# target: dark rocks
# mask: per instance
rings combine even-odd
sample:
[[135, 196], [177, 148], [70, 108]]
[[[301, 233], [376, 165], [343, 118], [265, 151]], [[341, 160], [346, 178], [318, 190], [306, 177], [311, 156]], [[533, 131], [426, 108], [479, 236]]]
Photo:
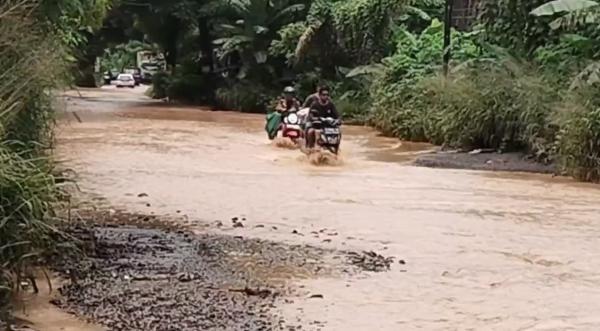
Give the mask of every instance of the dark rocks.
[[[260, 240], [211, 235], [194, 236], [184, 231], [165, 232], [161, 230], [143, 229], [128, 227], [106, 227], [93, 229], [94, 250], [89, 254], [89, 258], [63, 262], [57, 266], [59, 272], [76, 274], [74, 281], [60, 289], [62, 299], [53, 303], [69, 312], [104, 325], [110, 330], [118, 331], [157, 330], [173, 331], [212, 330], [281, 330], [274, 309], [276, 300], [285, 289], [270, 284], [269, 278], [259, 277], [272, 268], [289, 271], [292, 278], [298, 269], [305, 273], [320, 268], [325, 251], [317, 248], [298, 245], [293, 246]], [[252, 263], [237, 263], [237, 255], [248, 257]]]
[[393, 257], [385, 257], [372, 251], [365, 251], [361, 253], [354, 252], [350, 252], [347, 254], [348, 260], [351, 264], [365, 271], [376, 272], [389, 271], [394, 259]]
[[[355, 253], [301, 245], [292, 245], [237, 236], [211, 235], [195, 235], [182, 228], [159, 230], [152, 226], [162, 226], [159, 218], [118, 212], [110, 214], [119, 219], [102, 223], [102, 227], [83, 227], [69, 233], [85, 242], [94, 243], [87, 249], [89, 258], [71, 260], [59, 263], [56, 268], [72, 281], [61, 289], [62, 299], [53, 303], [69, 312], [104, 325], [110, 330], [118, 331], [159, 330], [169, 331], [216, 330], [283, 330], [288, 327], [277, 315], [274, 304], [290, 290], [278, 281], [282, 278], [308, 274], [314, 276], [335, 274], [339, 271], [349, 273], [368, 271], [379, 272], [389, 270], [393, 259], [373, 252]], [[309, 299], [324, 299], [323, 294], [311, 294]], [[333, 236], [338, 234], [324, 229], [318, 232]], [[244, 219], [237, 218], [233, 223], [234, 227]], [[271, 275], [274, 270], [279, 270], [276, 275]], [[303, 235], [295, 229], [294, 234]]]

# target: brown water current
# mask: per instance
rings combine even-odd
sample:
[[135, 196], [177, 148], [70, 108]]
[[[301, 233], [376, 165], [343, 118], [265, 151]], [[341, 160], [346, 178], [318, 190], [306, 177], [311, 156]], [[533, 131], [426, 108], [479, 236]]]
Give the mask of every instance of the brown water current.
[[332, 166], [314, 166], [300, 151], [273, 146], [264, 134], [264, 116], [178, 107], [150, 102], [140, 93], [108, 90], [82, 90], [83, 99], [72, 97], [68, 111], [77, 111], [81, 123], [68, 113], [61, 121], [58, 133], [58, 154], [68, 167], [76, 171], [82, 191], [104, 197], [110, 205], [141, 213], [184, 215], [200, 229], [205, 224], [238, 216], [246, 217], [245, 227], [215, 231], [294, 243], [309, 243], [331, 248], [374, 250], [406, 260], [406, 265], [396, 265], [390, 272], [364, 275], [359, 278], [326, 278], [301, 280], [306, 292], [323, 294], [323, 299], [300, 299], [279, 309], [292, 319], [301, 315], [303, 320], [324, 322], [323, 330], [600, 330], [600, 196], [598, 187], [540, 175], [505, 174], [421, 168], [405, 165], [414, 155], [432, 146], [404, 143], [381, 137], [368, 128], [346, 127], [340, 162]]

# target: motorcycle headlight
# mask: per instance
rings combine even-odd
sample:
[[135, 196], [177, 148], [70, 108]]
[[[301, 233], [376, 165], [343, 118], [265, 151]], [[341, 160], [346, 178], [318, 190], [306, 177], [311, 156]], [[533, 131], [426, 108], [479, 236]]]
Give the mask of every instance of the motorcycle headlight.
[[294, 113], [292, 113], [287, 116], [287, 120], [289, 123], [290, 124], [294, 125], [298, 123], [298, 116]]

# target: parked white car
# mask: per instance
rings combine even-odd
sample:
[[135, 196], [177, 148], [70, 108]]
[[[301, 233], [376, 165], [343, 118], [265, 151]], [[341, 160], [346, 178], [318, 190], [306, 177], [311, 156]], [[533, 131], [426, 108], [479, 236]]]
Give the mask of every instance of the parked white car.
[[116, 86], [119, 88], [123, 87], [127, 87], [134, 88], [135, 86], [135, 80], [132, 74], [119, 74], [116, 80]]

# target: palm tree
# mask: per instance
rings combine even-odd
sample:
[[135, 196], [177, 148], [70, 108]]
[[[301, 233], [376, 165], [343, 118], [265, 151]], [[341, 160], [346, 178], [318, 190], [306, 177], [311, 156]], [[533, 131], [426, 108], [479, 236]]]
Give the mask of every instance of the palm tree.
[[305, 10], [305, 5], [295, 0], [230, 0], [226, 9], [228, 13], [227, 23], [220, 24], [218, 33], [224, 36], [213, 41], [218, 48], [219, 58], [226, 61], [237, 60], [240, 67], [239, 78], [243, 78], [251, 68], [266, 65], [268, 58], [268, 49], [272, 42], [277, 36], [277, 32], [284, 26], [296, 20], [301, 12]]

